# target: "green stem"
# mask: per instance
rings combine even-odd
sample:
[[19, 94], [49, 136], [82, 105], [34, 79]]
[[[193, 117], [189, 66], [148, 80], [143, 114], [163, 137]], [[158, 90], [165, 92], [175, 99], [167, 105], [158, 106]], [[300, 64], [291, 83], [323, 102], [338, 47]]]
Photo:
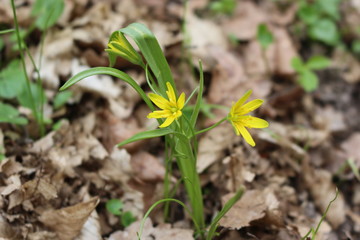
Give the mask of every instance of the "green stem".
[[14, 1], [15, 0], [11, 0], [12, 9], [14, 17], [15, 31], [16, 33], [19, 50], [22, 66], [24, 73], [26, 81], [26, 87], [30, 98], [32, 111], [36, 120], [39, 125], [40, 121], [35, 102], [31, 91], [30, 80], [27, 74], [22, 45], [21, 43], [22, 43], [20, 36], [19, 27], [16, 12]]
[[216, 127], [226, 120], [227, 120], [227, 117], [226, 117], [222, 119], [218, 122], [211, 126], [207, 128], [196, 132], [195, 135], [197, 135], [203, 133], [212, 129]]
[[7, 30], [2, 30], [1, 29], [0, 34], [4, 34], [13, 32], [16, 30], [12, 29], [5, 29]]

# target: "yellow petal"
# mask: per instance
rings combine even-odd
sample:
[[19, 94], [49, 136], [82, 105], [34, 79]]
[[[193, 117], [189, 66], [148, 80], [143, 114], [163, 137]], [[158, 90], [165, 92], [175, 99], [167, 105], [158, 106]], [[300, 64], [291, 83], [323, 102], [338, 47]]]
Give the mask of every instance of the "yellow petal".
[[167, 87], [168, 91], [166, 91], [168, 97], [170, 102], [175, 103], [176, 103], [176, 96], [174, 90], [172, 86], [169, 82], [166, 82]]
[[149, 96], [149, 97], [152, 102], [157, 106], [162, 109], [169, 109], [170, 107], [169, 101], [163, 97], [153, 93], [151, 93], [147, 95]]
[[147, 118], [166, 118], [172, 115], [171, 111], [167, 110], [163, 110], [161, 111], [156, 111], [152, 112], [147, 115]]
[[244, 116], [240, 117], [240, 119], [241, 123], [242, 122], [245, 127], [252, 128], [265, 128], [269, 126], [269, 123], [267, 121], [260, 118], [249, 116]]
[[179, 98], [177, 102], [177, 108], [181, 110], [184, 106], [185, 102], [185, 93], [182, 93]]
[[247, 143], [253, 147], [255, 146], [255, 143], [252, 137], [248, 131], [245, 127], [239, 124], [235, 124], [237, 125], [237, 128]]
[[236, 135], [240, 135], [240, 133], [237, 127], [234, 122], [233, 123], [230, 119], [230, 121], [235, 131]]
[[236, 103], [232, 106], [231, 113], [235, 112], [240, 109], [240, 107], [244, 104], [251, 94], [252, 92], [252, 90], [248, 90]]
[[243, 115], [248, 113], [256, 109], [262, 105], [264, 101], [260, 99], [256, 99], [247, 103], [235, 111], [234, 115]]
[[175, 119], [175, 117], [173, 116], [169, 116], [165, 121], [164, 123], [159, 126], [159, 128], [163, 128], [169, 126]]

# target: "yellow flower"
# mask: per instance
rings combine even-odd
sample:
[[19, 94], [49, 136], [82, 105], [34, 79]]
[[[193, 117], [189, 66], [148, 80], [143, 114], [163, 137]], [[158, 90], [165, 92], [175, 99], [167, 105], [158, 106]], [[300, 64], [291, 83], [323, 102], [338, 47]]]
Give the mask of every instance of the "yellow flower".
[[262, 105], [263, 100], [257, 99], [251, 101], [245, 104], [244, 104], [253, 91], [249, 90], [233, 105], [228, 116], [228, 120], [230, 121], [234, 128], [237, 135], [241, 134], [247, 143], [254, 147], [255, 143], [252, 137], [246, 128], [265, 128], [269, 126], [268, 122], [262, 119], [250, 116], [251, 115], [244, 115], [256, 109]]
[[185, 102], [185, 95], [183, 92], [177, 100], [176, 96], [173, 88], [169, 82], [166, 83], [168, 91], [166, 91], [167, 97], [168, 95], [168, 100], [161, 96], [153, 93], [151, 93], [148, 95], [151, 101], [162, 110], [158, 111], [155, 111], [147, 115], [148, 118], [166, 118], [165, 122], [158, 127], [163, 128], [169, 126], [173, 121], [177, 119], [182, 115], [182, 111], [181, 111], [184, 106]]

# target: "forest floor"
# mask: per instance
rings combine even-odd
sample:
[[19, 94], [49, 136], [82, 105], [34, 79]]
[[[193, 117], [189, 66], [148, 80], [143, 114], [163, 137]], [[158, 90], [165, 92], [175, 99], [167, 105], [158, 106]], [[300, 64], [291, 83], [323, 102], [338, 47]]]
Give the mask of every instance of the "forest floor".
[[[155, 202], [163, 198], [164, 162], [164, 139], [160, 138], [136, 142], [119, 149], [115, 145], [141, 131], [157, 128], [154, 119], [145, 118], [150, 111], [131, 87], [120, 80], [107, 76], [94, 76], [71, 87], [69, 96], [63, 104], [54, 105], [60, 87], [73, 75], [90, 67], [109, 66], [108, 56], [105, 50], [111, 33], [134, 22], [144, 23], [156, 36], [170, 65], [179, 91], [189, 96], [198, 83], [198, 59], [203, 61], [205, 78], [205, 102], [202, 109], [200, 129], [207, 127], [227, 115], [227, 111], [217, 105], [229, 107], [249, 89], [253, 91], [251, 98], [265, 99], [265, 103], [253, 114], [269, 121], [269, 128], [250, 130], [257, 144], [254, 148], [248, 145], [241, 136], [236, 136], [230, 123], [223, 123], [217, 128], [199, 136], [197, 167], [203, 190], [206, 219], [208, 223], [240, 186], [244, 185], [247, 191], [220, 222], [217, 239], [225, 240], [246, 239], [286, 240], [299, 239], [316, 227], [331, 201], [339, 191], [317, 233], [316, 238], [325, 240], [360, 239], [360, 119], [360, 77], [359, 46], [352, 51], [351, 45], [360, 39], [360, 5], [358, 0], [342, 1], [337, 10], [341, 18], [335, 21], [341, 44], [325, 43], [308, 34], [309, 25], [302, 22], [299, 1], [239, 0], [230, 15], [210, 9], [211, 0], [190, 0], [186, 10], [182, 1], [172, 0], [75, 0], [65, 0], [65, 7], [56, 24], [47, 30], [41, 55], [42, 32], [36, 29], [27, 36], [26, 43], [35, 60], [42, 56], [40, 73], [47, 101], [43, 110], [47, 121], [45, 136], [41, 137], [30, 110], [13, 99], [0, 97], [0, 101], [13, 105], [29, 122], [25, 126], [0, 122], [0, 239], [80, 239], [134, 240], [144, 213]], [[171, 240], [193, 240], [192, 222], [178, 205], [171, 205], [169, 221], [164, 222], [163, 207], [157, 207], [145, 225], [142, 239]], [[315, 69], [316, 79], [299, 79], [300, 74], [291, 64], [294, 58], [307, 60], [314, 56], [326, 56], [329, 60], [329, 66]], [[124, 212], [130, 211], [135, 221], [125, 228], [118, 217], [106, 210], [106, 203], [112, 199], [121, 199]], [[119, 58], [114, 67], [129, 74], [148, 92], [145, 75], [141, 69]], [[33, 0], [16, 1], [20, 27], [31, 28], [34, 17], [30, 14]], [[1, 69], [5, 69], [9, 62], [19, 56], [12, 49], [12, 42], [8, 35], [0, 35], [3, 39], [0, 54]], [[10, 1], [0, 0], [0, 27], [14, 27]], [[269, 45], [263, 48], [258, 32], [259, 25], [265, 23], [271, 35]], [[187, 202], [184, 189], [180, 186], [174, 198]], [[27, 57], [27, 73], [35, 79], [35, 69]], [[174, 161], [173, 183], [178, 182], [180, 176]], [[311, 91], [305, 91], [307, 80], [316, 85]]]

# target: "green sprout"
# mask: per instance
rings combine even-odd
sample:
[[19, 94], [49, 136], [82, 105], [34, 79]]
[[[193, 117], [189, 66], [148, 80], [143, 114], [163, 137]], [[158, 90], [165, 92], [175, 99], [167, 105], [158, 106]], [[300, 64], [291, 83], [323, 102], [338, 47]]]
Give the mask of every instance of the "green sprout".
[[108, 211], [109, 212], [116, 216], [120, 217], [120, 219], [122, 226], [126, 227], [130, 225], [134, 222], [136, 221], [136, 219], [130, 211], [123, 212], [124, 205], [122, 201], [118, 199], [111, 199], [106, 202], [106, 208]]
[[291, 62], [291, 65], [296, 72], [297, 72], [298, 76], [297, 80], [301, 87], [307, 92], [311, 92], [317, 89], [318, 88], [319, 80], [317, 76], [314, 71], [315, 70], [320, 70], [325, 68], [329, 66], [331, 62], [328, 58], [321, 56], [313, 56], [305, 63], [303, 62], [301, 58], [297, 57], [293, 58]]

